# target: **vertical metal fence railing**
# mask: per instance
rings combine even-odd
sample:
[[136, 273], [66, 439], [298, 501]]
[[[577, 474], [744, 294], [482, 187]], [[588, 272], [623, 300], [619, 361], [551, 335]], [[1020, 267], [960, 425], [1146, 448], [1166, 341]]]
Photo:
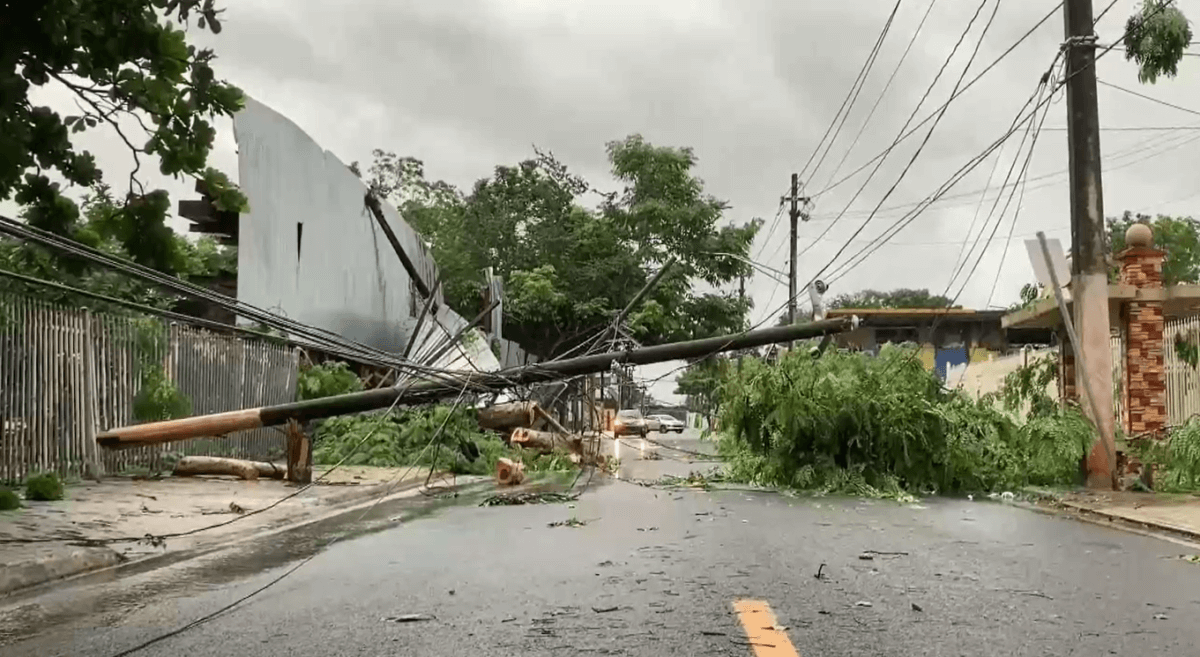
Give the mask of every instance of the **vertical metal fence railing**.
[[[0, 295], [0, 481], [17, 481], [35, 472], [54, 471], [66, 476], [161, 468], [167, 454], [218, 455], [257, 459], [282, 458], [286, 438], [277, 430], [261, 429], [228, 436], [111, 452], [96, 448], [95, 434], [100, 429], [136, 423], [133, 410], [147, 363], [161, 363], [164, 375], [189, 399], [192, 413], [209, 413], [285, 402], [294, 399], [298, 372], [298, 352], [283, 342], [225, 334], [143, 317], [101, 313], [49, 303], [18, 295]], [[158, 339], [145, 339], [150, 330]]]

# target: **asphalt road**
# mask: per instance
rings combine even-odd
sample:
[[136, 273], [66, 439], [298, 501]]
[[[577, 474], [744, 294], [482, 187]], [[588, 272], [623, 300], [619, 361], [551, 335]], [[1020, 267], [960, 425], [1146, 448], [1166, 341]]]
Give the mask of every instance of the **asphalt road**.
[[[941, 499], [906, 505], [883, 501], [793, 498], [766, 492], [667, 490], [596, 478], [574, 508], [564, 504], [497, 507], [457, 504], [424, 516], [410, 509], [387, 524], [387, 508], [375, 520], [387, 529], [344, 539], [319, 552], [320, 538], [352, 527], [326, 527], [296, 544], [189, 566], [186, 572], [142, 574], [140, 582], [98, 582], [86, 608], [9, 632], [20, 641], [0, 647], [4, 655], [112, 655], [220, 608], [278, 576], [301, 556], [316, 555], [294, 573], [230, 613], [137, 653], [171, 657], [310, 655], [770, 655], [839, 656], [862, 655], [1196, 655], [1200, 640], [1200, 567], [1178, 557], [1200, 549], [991, 502]], [[661, 460], [640, 461], [629, 451], [621, 455], [626, 467], [639, 473], [707, 468], [710, 464], [671, 460], [682, 455], [660, 447]], [[776, 631], [759, 631], [752, 646], [742, 620], [753, 628], [767, 606], [774, 612]], [[82, 597], [64, 592], [56, 602], [29, 601], [22, 612], [31, 619], [48, 605]], [[696, 440], [652, 437], [695, 450]]]

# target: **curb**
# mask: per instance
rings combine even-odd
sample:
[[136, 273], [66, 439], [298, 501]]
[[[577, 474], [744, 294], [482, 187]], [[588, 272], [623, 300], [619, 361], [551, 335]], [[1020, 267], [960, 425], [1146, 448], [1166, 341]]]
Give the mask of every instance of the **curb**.
[[1135, 519], [1098, 509], [1093, 509], [1076, 503], [1064, 501], [1051, 495], [1043, 495], [1035, 502], [1011, 502], [1014, 506], [1045, 515], [1059, 517], [1065, 517], [1071, 520], [1172, 542], [1195, 548], [1200, 544], [1200, 532], [1190, 529], [1158, 521]]
[[[247, 535], [230, 537], [216, 544], [202, 544], [131, 559], [107, 547], [71, 547], [72, 554], [66, 557], [5, 566], [0, 574], [0, 606], [14, 603], [13, 598], [37, 593], [41, 588], [95, 575], [106, 570], [115, 573], [127, 571], [144, 572], [197, 558], [267, 536], [288, 532], [362, 508], [411, 495], [425, 484], [423, 480], [414, 480], [405, 485], [399, 486], [388, 496], [371, 499], [373, 493], [380, 493], [386, 486], [355, 487], [355, 491], [326, 500], [315, 507], [319, 512], [273, 526], [262, 527], [257, 531]], [[490, 478], [459, 477], [463, 482], [437, 489], [441, 493], [460, 492], [484, 482], [490, 482]]]
[[1193, 541], [1200, 540], [1200, 531], [1158, 520], [1134, 518], [1118, 513], [1092, 508], [1073, 502], [1057, 500], [1056, 504], [1081, 514], [1096, 516], [1107, 519], [1112, 525], [1120, 527], [1124, 525], [1136, 527], [1140, 529], [1167, 533], [1173, 536]]
[[89, 572], [119, 565], [126, 561], [125, 557], [111, 548], [101, 547], [69, 547], [66, 552], [47, 556], [40, 556], [34, 560], [15, 564], [5, 564], [0, 570], [0, 597], [45, 583], [61, 580], [82, 573]]

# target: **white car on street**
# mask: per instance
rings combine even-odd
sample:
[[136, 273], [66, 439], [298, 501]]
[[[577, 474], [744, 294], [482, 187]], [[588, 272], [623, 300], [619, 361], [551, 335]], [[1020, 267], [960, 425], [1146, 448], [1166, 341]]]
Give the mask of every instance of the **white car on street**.
[[682, 434], [685, 428], [685, 424], [678, 419], [670, 415], [662, 414], [650, 416], [646, 419], [656, 421], [658, 425], [658, 431], [662, 433], [674, 432]]

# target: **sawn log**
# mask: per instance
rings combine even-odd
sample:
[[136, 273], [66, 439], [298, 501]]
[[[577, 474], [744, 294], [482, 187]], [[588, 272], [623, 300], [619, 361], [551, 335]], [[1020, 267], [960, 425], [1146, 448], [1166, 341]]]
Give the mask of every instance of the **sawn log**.
[[180, 459], [173, 469], [173, 474], [177, 476], [216, 475], [236, 476], [244, 479], [251, 480], [261, 478], [269, 478], [282, 479], [285, 473], [284, 469], [270, 463], [249, 461], [219, 457], [197, 456], [188, 456]]

